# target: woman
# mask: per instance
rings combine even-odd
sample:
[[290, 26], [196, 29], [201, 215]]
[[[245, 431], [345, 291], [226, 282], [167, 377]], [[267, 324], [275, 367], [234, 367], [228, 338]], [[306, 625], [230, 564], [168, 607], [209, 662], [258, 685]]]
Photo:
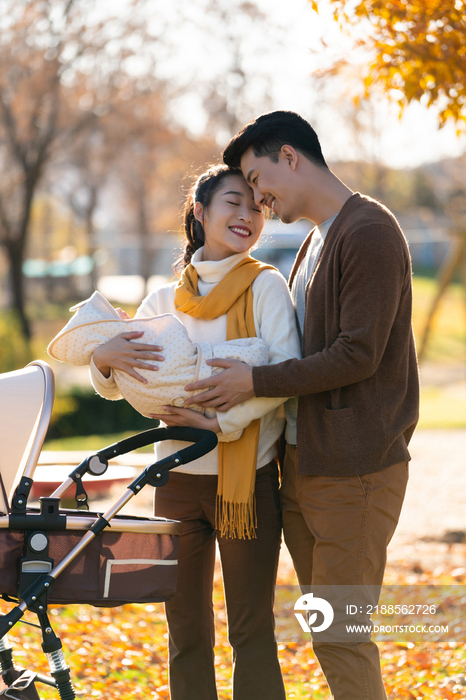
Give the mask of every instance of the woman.
[[[183, 521], [183, 532], [180, 538], [178, 587], [175, 597], [166, 606], [169, 634], [171, 700], [213, 700], [217, 698], [214, 662], [214, 617], [212, 599], [216, 541], [220, 551], [228, 621], [229, 640], [233, 648], [233, 700], [285, 700], [285, 695], [274, 634], [273, 599], [279, 552], [281, 524], [275, 444], [284, 427], [282, 399], [255, 398], [229, 411], [211, 418], [193, 410], [165, 407], [170, 415], [153, 415], [171, 426], [180, 425], [210, 429], [218, 434], [220, 447], [198, 460], [171, 471], [168, 483], [155, 493], [155, 515]], [[149, 295], [143, 302], [136, 316], [173, 313], [184, 323], [193, 342], [217, 342], [254, 335], [264, 340], [269, 350], [269, 361], [275, 363], [300, 354], [294, 311], [285, 281], [278, 271], [250, 258], [249, 253], [260, 237], [264, 217], [240, 171], [217, 165], [201, 175], [186, 202], [184, 224], [187, 243], [180, 263], [183, 270], [179, 283], [169, 284]], [[133, 341], [142, 335], [125, 333], [97, 348], [90, 370], [95, 388], [106, 398], [120, 398], [112, 378], [112, 369], [121, 369], [141, 378], [136, 371], [163, 360], [159, 347]], [[156, 444], [158, 460], [178, 450], [186, 444], [171, 441]]]

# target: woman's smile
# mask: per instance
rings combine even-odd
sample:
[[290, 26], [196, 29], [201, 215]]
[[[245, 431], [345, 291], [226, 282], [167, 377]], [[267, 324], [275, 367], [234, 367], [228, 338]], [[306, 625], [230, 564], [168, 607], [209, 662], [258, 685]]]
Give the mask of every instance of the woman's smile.
[[234, 233], [237, 235], [241, 236], [243, 238], [248, 237], [251, 235], [251, 231], [249, 228], [241, 226], [230, 226], [229, 229]]

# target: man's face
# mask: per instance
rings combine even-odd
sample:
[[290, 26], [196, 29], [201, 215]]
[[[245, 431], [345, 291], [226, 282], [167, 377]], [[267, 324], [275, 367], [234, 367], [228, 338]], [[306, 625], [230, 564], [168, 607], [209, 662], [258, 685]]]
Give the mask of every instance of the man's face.
[[290, 223], [297, 220], [300, 216], [296, 212], [296, 204], [294, 195], [296, 190], [296, 184], [293, 179], [294, 171], [286, 157], [281, 152], [277, 163], [273, 162], [268, 156], [256, 156], [251, 146], [243, 155], [241, 159], [241, 169], [246, 180], [252, 189], [257, 206], [267, 206], [285, 223]]

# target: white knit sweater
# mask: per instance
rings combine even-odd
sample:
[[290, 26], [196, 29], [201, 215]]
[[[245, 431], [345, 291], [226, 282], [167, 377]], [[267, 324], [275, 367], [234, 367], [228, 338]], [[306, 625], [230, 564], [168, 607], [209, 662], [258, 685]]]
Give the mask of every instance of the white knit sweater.
[[[274, 364], [293, 357], [300, 357], [300, 346], [294, 310], [285, 279], [276, 270], [266, 269], [260, 273], [252, 284], [254, 317], [256, 336], [263, 339], [269, 349], [269, 362]], [[258, 451], [257, 468], [264, 466], [276, 456], [275, 444], [283, 430], [285, 419], [282, 405], [286, 398], [253, 398], [223, 413], [218, 413], [217, 417], [222, 433], [226, 436], [244, 428], [254, 419], [260, 418], [260, 433]], [[192, 341], [196, 343], [209, 342], [214, 344], [226, 341], [226, 315], [210, 320], [197, 319], [176, 310], [174, 304], [174, 294], [176, 281], [163, 287], [148, 295], [138, 310], [136, 316], [145, 317], [167, 313], [172, 313], [184, 323]], [[192, 263], [198, 273], [198, 290], [200, 295], [206, 296], [216, 285], [247, 253], [236, 254], [220, 261], [202, 261], [202, 247], [193, 256]], [[218, 448], [201, 458], [175, 470], [193, 474], [218, 474]], [[107, 380], [91, 361], [91, 381], [97, 392], [107, 399], [114, 400], [122, 398], [111, 375]], [[155, 445], [157, 459], [162, 459], [187, 445], [178, 441], [164, 441]]]

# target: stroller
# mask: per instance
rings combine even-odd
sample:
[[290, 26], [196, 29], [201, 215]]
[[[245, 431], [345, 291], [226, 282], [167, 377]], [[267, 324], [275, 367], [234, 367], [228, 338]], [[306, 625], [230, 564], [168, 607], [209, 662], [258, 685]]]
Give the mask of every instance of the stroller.
[[[178, 542], [181, 525], [178, 521], [116, 514], [147, 484], [159, 487], [166, 483], [171, 469], [196, 459], [215, 448], [218, 436], [209, 431], [186, 428], [155, 428], [130, 437], [100, 450], [86, 458], [49, 497], [40, 497], [40, 508], [29, 508], [27, 502], [33, 483], [33, 477], [50, 420], [54, 395], [54, 376], [51, 367], [43, 361], [34, 361], [21, 370], [0, 375], [1, 448], [0, 453], [0, 595], [15, 605], [9, 613], [0, 616], [0, 658], [2, 678], [7, 687], [0, 694], [16, 700], [40, 700], [35, 683], [40, 682], [56, 688], [62, 700], [76, 698], [60, 640], [53, 630], [47, 612], [47, 604], [85, 603], [95, 606], [113, 607], [127, 603], [150, 603], [168, 601], [175, 594]], [[104, 514], [89, 512], [82, 477], [86, 473], [96, 476], [105, 473], [109, 459], [167, 438], [195, 443], [146, 467]], [[23, 616], [26, 610], [36, 613], [42, 636], [42, 648], [49, 660], [50, 676], [15, 668], [7, 633]], [[75, 483], [77, 509], [60, 509], [60, 498]]]

